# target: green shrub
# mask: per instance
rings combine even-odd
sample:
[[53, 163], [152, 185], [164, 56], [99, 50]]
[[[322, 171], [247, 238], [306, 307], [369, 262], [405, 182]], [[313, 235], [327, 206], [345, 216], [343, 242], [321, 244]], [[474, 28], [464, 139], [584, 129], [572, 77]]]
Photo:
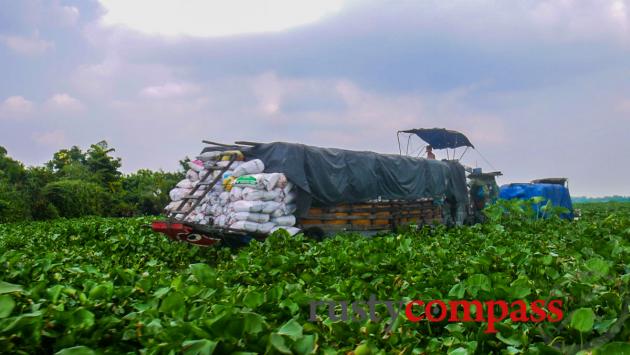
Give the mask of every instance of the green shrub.
[[43, 190], [43, 194], [52, 206], [47, 207], [51, 210], [56, 210], [60, 217], [77, 217], [91, 215], [109, 215], [109, 209], [111, 206], [112, 200], [109, 194], [100, 186], [94, 183], [77, 180], [60, 180], [46, 185]]
[[27, 196], [22, 191], [17, 189], [15, 185], [9, 184], [6, 179], [0, 179], [0, 223], [4, 223], [28, 220], [31, 218], [29, 205]]

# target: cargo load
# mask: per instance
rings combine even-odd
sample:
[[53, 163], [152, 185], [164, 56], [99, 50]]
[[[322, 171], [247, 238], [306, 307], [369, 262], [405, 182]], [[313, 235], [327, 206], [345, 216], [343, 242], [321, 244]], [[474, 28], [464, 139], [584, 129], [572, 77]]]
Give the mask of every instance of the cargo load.
[[282, 173], [264, 173], [265, 165], [259, 158], [245, 161], [241, 151], [215, 151], [203, 151], [196, 159], [187, 163], [189, 169], [185, 179], [181, 180], [169, 194], [172, 200], [164, 209], [174, 220], [199, 225], [203, 225], [230, 230], [264, 234], [268, 234], [280, 228], [284, 228], [291, 234], [299, 233], [299, 229], [293, 228], [297, 219], [292, 215], [295, 211], [293, 186]]
[[574, 211], [568, 185], [568, 179], [564, 178], [547, 178], [534, 180], [529, 183], [513, 183], [504, 185], [500, 187], [500, 198], [508, 200], [517, 199], [528, 200], [535, 197], [541, 197], [542, 201], [533, 205], [534, 210], [542, 216], [546, 218], [546, 214], [542, 211], [542, 207], [549, 201], [553, 206], [565, 208], [567, 213], [561, 213], [558, 217], [570, 220], [574, 218]]
[[458, 161], [442, 161], [370, 152], [317, 147], [300, 144], [278, 142], [258, 145], [242, 150], [247, 159], [259, 159], [265, 163], [265, 172], [280, 172], [297, 187], [297, 216], [304, 216], [312, 206], [317, 207], [333, 206], [345, 203], [359, 203], [374, 200], [413, 200], [429, 198], [441, 205], [446, 200], [452, 204], [464, 206], [468, 204], [468, 193], [466, 187], [466, 173], [463, 166]]
[[210, 235], [224, 236], [233, 234], [258, 238], [282, 229], [293, 235], [303, 231], [316, 234], [348, 230], [367, 231], [391, 230], [401, 225], [443, 223], [445, 211], [465, 210], [468, 200], [464, 167], [456, 161], [438, 161], [412, 157], [316, 147], [293, 143], [276, 142], [272, 143], [228, 146], [212, 145], [206, 148], [193, 160], [187, 162], [189, 169], [182, 180], [170, 191], [171, 202], [164, 208], [169, 220], [156, 229], [180, 239], [184, 236], [188, 242], [212, 244]]
[[[394, 230], [403, 225], [419, 226], [430, 224], [460, 225], [472, 222], [472, 212], [476, 207], [480, 212], [490, 199], [471, 205], [466, 172], [472, 172], [456, 159], [435, 160], [435, 155], [427, 154], [427, 159], [408, 155], [409, 142], [404, 156], [401, 146], [399, 155], [310, 146], [302, 144], [281, 142], [265, 143], [240, 142], [230, 145], [204, 141], [208, 146], [193, 160], [187, 163], [189, 169], [182, 180], [170, 192], [171, 201], [165, 208], [168, 221], [155, 221], [152, 228], [174, 239], [201, 245], [210, 245], [231, 240], [263, 239], [271, 233], [283, 229], [291, 235], [301, 232], [308, 236], [320, 237], [326, 234], [346, 231], [377, 232]], [[397, 132], [417, 136], [438, 148], [475, 148], [462, 133], [441, 129], [416, 129]]]

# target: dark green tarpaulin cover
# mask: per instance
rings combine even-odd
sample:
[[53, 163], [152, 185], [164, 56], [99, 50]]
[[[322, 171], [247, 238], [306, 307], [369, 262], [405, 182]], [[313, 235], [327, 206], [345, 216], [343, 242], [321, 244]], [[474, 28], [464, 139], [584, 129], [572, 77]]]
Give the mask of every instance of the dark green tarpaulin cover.
[[441, 161], [395, 155], [388, 155], [365, 151], [355, 151], [317, 147], [291, 143], [275, 142], [276, 143], [261, 144], [242, 150], [248, 160], [259, 159], [265, 163], [265, 172], [281, 172], [299, 188], [298, 205], [298, 215], [303, 215], [311, 205], [320, 206], [332, 206], [343, 203], [356, 203], [380, 198], [384, 200], [404, 199], [432, 198], [441, 203], [445, 198], [455, 205], [464, 205], [468, 202], [465, 173], [463, 166], [455, 161]]

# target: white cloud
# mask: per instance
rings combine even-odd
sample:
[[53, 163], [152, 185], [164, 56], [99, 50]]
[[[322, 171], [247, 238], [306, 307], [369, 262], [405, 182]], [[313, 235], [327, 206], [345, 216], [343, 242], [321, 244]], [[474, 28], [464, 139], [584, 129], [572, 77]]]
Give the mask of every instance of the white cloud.
[[31, 136], [35, 142], [42, 145], [49, 146], [55, 148], [61, 147], [67, 145], [66, 135], [65, 135], [64, 131], [60, 130], [54, 130], [40, 133], [35, 133]]
[[126, 100], [133, 96], [149, 97], [152, 95], [169, 93], [173, 94], [180, 93], [192, 94], [196, 92], [198, 86], [181, 79], [188, 73], [176, 67], [155, 63], [135, 63], [119, 56], [119, 49], [114, 45], [107, 46], [108, 54], [101, 62], [82, 65], [72, 74], [70, 80], [73, 90], [81, 93], [82, 97], [87, 97], [98, 100]]
[[81, 101], [71, 96], [66, 93], [58, 93], [49, 98], [46, 102], [46, 106], [53, 110], [57, 110], [69, 112], [74, 112], [83, 110], [84, 107]]
[[251, 88], [258, 99], [258, 108], [260, 112], [266, 115], [273, 115], [280, 112], [282, 102], [286, 95], [293, 92], [294, 93], [298, 90], [300, 85], [298, 80], [285, 79], [281, 79], [274, 73], [269, 72], [261, 75], [254, 79], [251, 84]]
[[[266, 73], [257, 77], [248, 79], [248, 85], [256, 100], [256, 115], [267, 124], [284, 127], [309, 127], [298, 133], [302, 137], [293, 137], [294, 140], [306, 139], [309, 144], [337, 146], [353, 149], [371, 149], [386, 152], [393, 152], [398, 149], [394, 143], [396, 131], [404, 129], [442, 127], [463, 131], [473, 140], [473, 144], [497, 146], [507, 141], [507, 134], [503, 119], [499, 116], [476, 109], [465, 103], [478, 86], [474, 85], [440, 94], [426, 94], [404, 93], [388, 95], [367, 90], [349, 80], [339, 79], [297, 79], [280, 77], [274, 73]], [[295, 102], [312, 101], [315, 105], [306, 105], [304, 110], [284, 110]], [[325, 106], [332, 101], [335, 105], [335, 110], [327, 110]]]
[[99, 0], [106, 11], [102, 21], [106, 25], [119, 25], [145, 33], [165, 35], [185, 35], [207, 37], [286, 30], [293, 27], [315, 22], [328, 15], [338, 12], [343, 6], [344, 0], [297, 1], [293, 0], [268, 0], [262, 1], [240, 0], [192, 0], [182, 1], [160, 0]]
[[20, 54], [27, 55], [39, 55], [44, 53], [48, 50], [54, 48], [54, 42], [41, 39], [36, 36], [31, 38], [16, 36], [0, 35], [0, 41], [9, 48], [14, 51]]
[[[426, 33], [441, 39], [454, 35], [463, 39], [469, 44], [480, 44], [491, 50], [496, 43], [533, 42], [538, 44], [542, 41], [551, 43], [593, 41], [608, 42], [612, 41], [618, 44], [627, 45], [630, 38], [630, 0], [515, 0], [511, 1], [483, 0], [454, 1], [434, 0], [398, 2], [394, 3], [383, 0], [366, 0], [357, 6], [356, 11], [364, 16], [361, 21], [372, 20], [371, 26], [362, 26], [352, 22], [354, 14], [350, 14], [347, 19], [348, 26], [344, 34], [351, 31], [372, 32], [374, 28], [398, 28], [401, 32]], [[496, 50], [505, 50], [503, 45]]]
[[180, 83], [175, 82], [173, 83], [167, 83], [162, 85], [152, 86], [148, 86], [144, 88], [140, 91], [140, 95], [144, 97], [155, 99], [162, 99], [182, 97], [191, 95], [197, 93], [201, 89], [197, 85], [189, 83], [179, 82]]
[[628, 4], [626, 0], [603, 0], [580, 1], [563, 0], [559, 1], [540, 1], [528, 9], [527, 15], [534, 26], [538, 26], [548, 34], [559, 38], [580, 39], [590, 39], [612, 35], [618, 39], [627, 40], [630, 36]]
[[34, 111], [34, 104], [30, 101], [21, 96], [11, 96], [4, 100], [0, 105], [0, 118], [20, 118], [30, 114]]
[[80, 12], [78, 8], [74, 6], [59, 5], [53, 8], [55, 15], [54, 20], [61, 25], [66, 26], [71, 26], [77, 23], [80, 15]]
[[75, 90], [89, 96], [98, 96], [115, 95], [115, 88], [116, 84], [123, 84], [122, 80], [117, 80], [117, 76], [120, 76], [123, 64], [117, 56], [113, 55], [108, 55], [103, 61], [93, 64], [86, 64], [79, 66], [73, 74], [70, 80]]

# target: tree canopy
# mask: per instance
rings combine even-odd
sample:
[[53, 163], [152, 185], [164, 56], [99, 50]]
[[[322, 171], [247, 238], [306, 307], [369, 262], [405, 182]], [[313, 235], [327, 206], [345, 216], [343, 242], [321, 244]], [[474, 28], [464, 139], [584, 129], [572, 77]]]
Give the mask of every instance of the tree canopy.
[[122, 174], [122, 159], [114, 156], [115, 150], [105, 140], [91, 145], [86, 151], [77, 146], [59, 150], [53, 154], [52, 159], [42, 166], [25, 167], [22, 163], [10, 157], [6, 149], [0, 146], [0, 223], [28, 220], [38, 220], [61, 217], [76, 217], [88, 215], [114, 216], [154, 215], [161, 213], [162, 208], [169, 202], [168, 192], [183, 177], [184, 171], [174, 172], [154, 171], [143, 169], [131, 174]]

